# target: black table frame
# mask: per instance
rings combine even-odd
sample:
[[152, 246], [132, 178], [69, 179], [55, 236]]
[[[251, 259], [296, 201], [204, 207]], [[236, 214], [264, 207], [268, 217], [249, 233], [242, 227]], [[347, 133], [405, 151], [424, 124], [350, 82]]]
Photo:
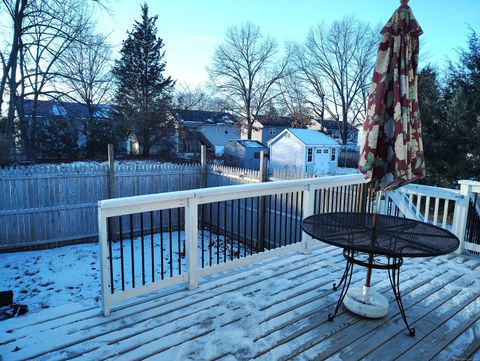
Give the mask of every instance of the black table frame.
[[[421, 253], [407, 252], [400, 253], [393, 252], [389, 253], [382, 249], [380, 253], [369, 249], [365, 245], [356, 247], [351, 245], [344, 245], [324, 240], [313, 232], [310, 232], [304, 223], [311, 217], [307, 217], [301, 222], [301, 229], [311, 237], [343, 249], [343, 255], [346, 260], [346, 264], [344, 272], [338, 284], [334, 283], [333, 286], [334, 291], [338, 289], [343, 285], [339, 298], [336, 304], [334, 312], [328, 315], [328, 320], [333, 321], [338, 312], [349, 289], [353, 273], [353, 267], [355, 264], [363, 267], [370, 267], [373, 269], [387, 269], [390, 283], [399, 310], [410, 336], [415, 336], [415, 329], [411, 327], [407, 319], [404, 307], [402, 302], [400, 288], [400, 269], [403, 264], [403, 257], [423, 257], [438, 256], [450, 253], [459, 247], [459, 241], [457, 237], [450, 232], [433, 225], [428, 226], [436, 228], [447, 234], [445, 236], [456, 239], [456, 248], [454, 243], [450, 247], [440, 250], [434, 250], [430, 249]], [[310, 216], [313, 217], [323, 215], [347, 214], [351, 215], [368, 215], [364, 213], [344, 212], [332, 212], [334, 213], [321, 214]], [[361, 260], [358, 255], [368, 255], [368, 261]], [[379, 257], [386, 258], [386, 262], [382, 263], [375, 260]], [[425, 225], [423, 221], [407, 220], [410, 222], [418, 223]], [[398, 217], [380, 215], [381, 217], [400, 218]], [[374, 215], [368, 214], [370, 216]]]
[[[333, 322], [333, 321], [341, 306], [350, 286], [353, 273], [353, 265], [356, 264], [365, 267], [370, 267], [374, 269], [384, 269], [388, 270], [388, 274], [391, 286], [402, 318], [409, 332], [409, 336], [415, 336], [415, 329], [409, 325], [401, 298], [400, 287], [400, 269], [403, 264], [403, 257], [387, 257], [387, 264], [374, 262], [371, 263], [355, 258], [355, 254], [360, 253], [355, 251], [344, 249], [343, 251], [343, 255], [347, 262], [344, 272], [338, 284], [334, 283], [332, 289], [337, 290], [343, 284], [340, 296], [335, 307], [334, 313], [328, 315], [328, 320]], [[374, 259], [377, 255], [372, 255]]]

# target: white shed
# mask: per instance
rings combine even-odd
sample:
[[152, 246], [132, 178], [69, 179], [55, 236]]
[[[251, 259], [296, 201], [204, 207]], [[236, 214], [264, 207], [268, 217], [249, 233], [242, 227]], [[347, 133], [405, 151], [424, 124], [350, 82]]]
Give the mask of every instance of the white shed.
[[320, 175], [324, 175], [328, 173], [335, 174], [338, 164], [338, 159], [340, 144], [335, 140], [329, 136], [319, 131], [306, 129], [301, 129], [289, 128], [284, 130], [274, 138], [267, 143], [270, 155], [270, 168], [274, 169], [290, 169], [299, 172], [314, 173]]

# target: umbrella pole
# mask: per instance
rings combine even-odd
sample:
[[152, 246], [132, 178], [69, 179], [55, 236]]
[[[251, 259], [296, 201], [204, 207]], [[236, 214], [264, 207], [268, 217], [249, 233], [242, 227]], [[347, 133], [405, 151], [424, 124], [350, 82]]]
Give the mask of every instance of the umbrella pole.
[[[377, 229], [378, 221], [378, 217], [380, 210], [380, 204], [382, 195], [382, 191], [377, 191], [376, 194], [375, 212], [374, 212], [372, 224], [372, 242], [375, 233]], [[371, 283], [371, 279], [373, 260], [373, 254], [369, 254], [369, 257], [368, 262], [369, 266], [367, 268], [364, 291], [367, 293]]]

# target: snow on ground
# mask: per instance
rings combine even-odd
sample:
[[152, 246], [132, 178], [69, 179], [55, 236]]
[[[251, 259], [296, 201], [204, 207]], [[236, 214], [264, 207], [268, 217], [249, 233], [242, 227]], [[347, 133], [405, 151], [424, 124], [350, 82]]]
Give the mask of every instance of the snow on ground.
[[[81, 244], [52, 249], [24, 252], [0, 254], [0, 291], [13, 289], [15, 302], [29, 305], [29, 313], [40, 311], [47, 308], [75, 302], [90, 306], [97, 304], [100, 300], [101, 289], [99, 259], [99, 244]], [[204, 232], [203, 238], [204, 242], [203, 253], [205, 266], [209, 265], [211, 251], [213, 264], [217, 263], [217, 244], [220, 264], [224, 261], [224, 255], [230, 259], [233, 242], [233, 257], [243, 256], [246, 250], [243, 245], [213, 234], [211, 243], [209, 232]], [[174, 231], [171, 236], [168, 232], [163, 232], [163, 269], [165, 278], [170, 277], [170, 270], [173, 276], [179, 275], [178, 250], [178, 232]], [[124, 271], [125, 288], [130, 288], [132, 284], [131, 241], [128, 239], [123, 241]], [[152, 282], [152, 256], [151, 239], [149, 235], [144, 237], [144, 253], [145, 283]], [[116, 290], [121, 289], [121, 269], [120, 242], [115, 242], [112, 247], [114, 277], [115, 281], [114, 285]], [[134, 251], [135, 285], [142, 285], [142, 276], [141, 237], [134, 239]], [[161, 276], [161, 252], [162, 237], [156, 233], [153, 238], [154, 274], [155, 280], [159, 280]], [[198, 253], [199, 265], [202, 264], [201, 230], [199, 234]], [[184, 233], [180, 231], [180, 250], [184, 254]], [[181, 257], [181, 271], [185, 272], [185, 258]]]

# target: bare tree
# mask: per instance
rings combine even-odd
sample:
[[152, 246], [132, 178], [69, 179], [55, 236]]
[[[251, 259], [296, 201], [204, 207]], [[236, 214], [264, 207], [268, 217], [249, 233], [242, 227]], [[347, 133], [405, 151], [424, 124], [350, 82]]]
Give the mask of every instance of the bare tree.
[[106, 37], [102, 35], [96, 35], [86, 32], [80, 36], [79, 41], [77, 41], [70, 46], [59, 60], [58, 69], [59, 75], [64, 81], [65, 87], [71, 97], [87, 105], [89, 119], [93, 118], [96, 106], [104, 102], [110, 97], [113, 84], [113, 75], [111, 71], [112, 52], [111, 47], [107, 41]]
[[283, 59], [279, 60], [278, 47], [277, 42], [273, 39], [262, 35], [259, 27], [249, 22], [238, 26], [233, 26], [226, 31], [226, 38], [223, 44], [219, 45], [216, 49], [212, 63], [208, 69], [211, 81], [217, 90], [223, 97], [225, 104], [225, 108], [241, 118], [246, 129], [248, 138], [251, 139], [253, 124], [256, 118], [262, 111], [266, 105], [279, 96], [280, 91], [274, 87], [287, 73], [287, 66], [290, 55], [289, 48]]
[[[62, 95], [67, 95], [64, 90], [57, 87], [55, 82], [58, 76], [58, 70], [56, 66], [64, 52], [73, 44], [90, 24], [89, 4], [102, 4], [95, 0], [80, 2], [69, 0], [2, 0], [3, 6], [10, 20], [11, 32], [11, 39], [7, 50], [1, 53], [0, 60], [2, 64], [2, 75], [0, 79], [0, 113], [2, 113], [6, 98], [8, 93], [8, 105], [7, 118], [3, 131], [5, 139], [9, 141], [9, 149], [13, 148], [14, 140], [14, 131], [20, 124], [20, 133], [25, 142], [29, 143], [32, 137], [35, 138], [36, 105], [40, 97], [52, 97], [57, 98]], [[24, 115], [23, 106], [25, 97], [32, 97], [34, 102], [32, 118], [32, 124], [27, 124]]]
[[305, 84], [299, 74], [293, 71], [290, 71], [289, 75], [280, 81], [279, 85], [282, 91], [280, 98], [282, 106], [282, 112], [288, 115], [292, 120], [292, 127], [305, 128], [309, 125], [313, 118], [314, 111], [312, 111], [312, 104], [308, 97], [309, 92]]
[[349, 130], [349, 123], [354, 124], [364, 117], [365, 105], [365, 96], [374, 62], [375, 53], [378, 42], [377, 32], [368, 24], [360, 21], [354, 17], [347, 17], [341, 20], [333, 22], [330, 26], [319, 24], [311, 29], [303, 46], [296, 49], [295, 56], [295, 62], [305, 81], [317, 97], [321, 114], [324, 110], [334, 119], [342, 122], [341, 134], [343, 143], [346, 144]]
[[181, 109], [186, 110], [194, 110], [205, 109], [209, 101], [209, 95], [205, 89], [200, 85], [193, 87], [189, 85], [184, 83], [185, 84], [177, 84], [174, 96], [174, 106]]

